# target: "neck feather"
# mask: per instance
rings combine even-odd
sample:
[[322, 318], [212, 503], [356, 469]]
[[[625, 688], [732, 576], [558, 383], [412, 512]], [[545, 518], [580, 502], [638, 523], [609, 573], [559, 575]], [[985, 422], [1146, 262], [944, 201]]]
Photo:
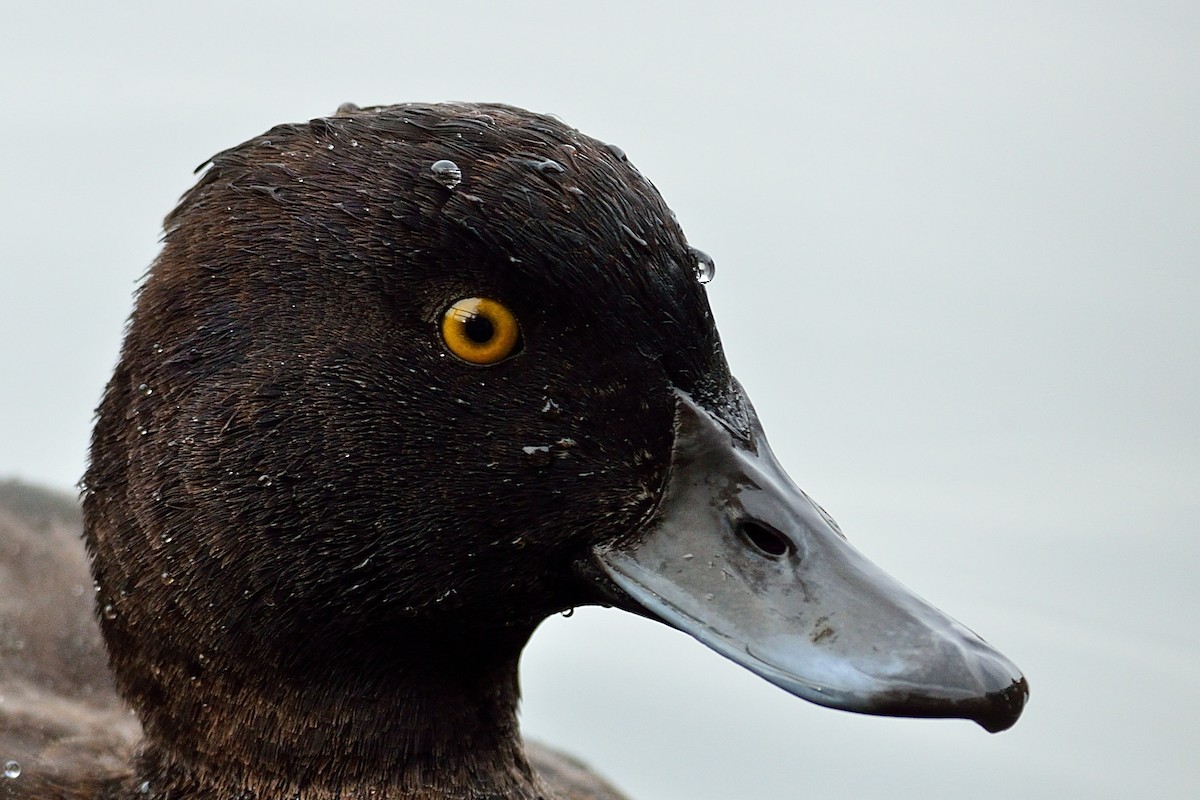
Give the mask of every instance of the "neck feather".
[[381, 664], [379, 659], [362, 660], [362, 653], [308, 664], [225, 664], [188, 678], [190, 686], [150, 714], [143, 714], [148, 741], [140, 755], [135, 783], [149, 797], [229, 798], [242, 797], [323, 800], [348, 797], [369, 797], [381, 800], [452, 798], [534, 798], [547, 793], [526, 759], [515, 716], [518, 701], [517, 662], [528, 632], [516, 635], [411, 636]]

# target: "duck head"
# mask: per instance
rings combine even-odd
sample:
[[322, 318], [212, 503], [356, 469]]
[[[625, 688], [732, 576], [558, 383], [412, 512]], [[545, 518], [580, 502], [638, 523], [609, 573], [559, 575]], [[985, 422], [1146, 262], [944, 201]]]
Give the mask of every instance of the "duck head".
[[517, 655], [537, 624], [550, 614], [583, 604], [612, 604], [676, 627], [796, 695], [832, 707], [877, 714], [967, 717], [994, 731], [1015, 723], [1027, 694], [1025, 680], [1006, 658], [877, 569], [848, 544], [832, 520], [792, 483], [771, 453], [750, 403], [727, 367], [700, 278], [711, 264], [686, 238], [659, 194], [619, 151], [547, 117], [497, 105], [404, 105], [365, 109], [344, 106], [334, 117], [281, 127], [217, 155], [166, 221], [164, 246], [139, 293], [118, 366], [99, 408], [83, 504], [101, 622], [119, 688], [141, 719], [147, 735], [139, 769], [152, 785], [194, 789], [209, 782], [276, 787], [495, 784], [512, 794], [534, 779], [522, 754], [515, 721]]

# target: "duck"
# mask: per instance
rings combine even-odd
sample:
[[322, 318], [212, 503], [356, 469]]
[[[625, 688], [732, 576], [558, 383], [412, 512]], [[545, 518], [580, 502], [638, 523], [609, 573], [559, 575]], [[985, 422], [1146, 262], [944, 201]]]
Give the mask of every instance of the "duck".
[[445, 798], [616, 800], [624, 796], [569, 755], [523, 741], [517, 721], [519, 655], [542, 620], [583, 605], [613, 606], [680, 630], [793, 695], [828, 707], [866, 714], [970, 719], [993, 733], [1015, 724], [1028, 698], [1028, 681], [1012, 662], [967, 628], [924, 601], [857, 552], [830, 516], [793, 483], [770, 449], [752, 405], [727, 364], [706, 294], [715, 262], [689, 244], [673, 212], [623, 152], [552, 117], [501, 104], [409, 103], [367, 107], [345, 104], [334, 115], [277, 127], [212, 157], [165, 221], [161, 250], [138, 291], [117, 365], [98, 408], [80, 503], [13, 484], [0, 492], [2, 633], [21, 646], [0, 648], [0, 795], [7, 800]]

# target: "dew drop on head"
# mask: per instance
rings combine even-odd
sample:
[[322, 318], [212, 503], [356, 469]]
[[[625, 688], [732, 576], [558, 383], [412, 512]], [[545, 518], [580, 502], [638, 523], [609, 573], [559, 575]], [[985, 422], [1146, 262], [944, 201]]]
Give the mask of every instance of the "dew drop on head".
[[430, 168], [436, 179], [445, 186], [451, 190], [461, 183], [462, 177], [462, 172], [456, 163], [450, 160], [442, 159], [433, 163]]
[[566, 168], [561, 163], [549, 158], [533, 159], [525, 161], [528, 165], [542, 174], [561, 174], [566, 172]]
[[695, 261], [694, 267], [697, 280], [703, 284], [709, 283], [715, 276], [716, 269], [714, 260], [709, 255], [694, 247], [689, 249]]
[[4, 763], [3, 772], [5, 778], [14, 779], [20, 776], [21, 772], [21, 766], [16, 760], [9, 760]]

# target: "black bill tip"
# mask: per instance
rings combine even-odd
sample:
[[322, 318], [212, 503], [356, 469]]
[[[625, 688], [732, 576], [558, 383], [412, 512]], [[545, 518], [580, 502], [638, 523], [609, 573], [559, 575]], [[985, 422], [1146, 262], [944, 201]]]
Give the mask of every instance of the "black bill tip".
[[1021, 715], [1029, 697], [1029, 687], [1027, 679], [1022, 676], [1003, 690], [989, 695], [985, 698], [978, 713], [971, 718], [991, 734], [1006, 730], [1014, 725]]
[[883, 716], [938, 718], [952, 717], [974, 721], [991, 734], [1010, 729], [1020, 717], [1029, 698], [1029, 687], [1027, 679], [1022, 676], [1012, 680], [1005, 688], [980, 696], [949, 700], [942, 698], [932, 698], [926, 695], [896, 691], [877, 693], [861, 711], [865, 713]]

